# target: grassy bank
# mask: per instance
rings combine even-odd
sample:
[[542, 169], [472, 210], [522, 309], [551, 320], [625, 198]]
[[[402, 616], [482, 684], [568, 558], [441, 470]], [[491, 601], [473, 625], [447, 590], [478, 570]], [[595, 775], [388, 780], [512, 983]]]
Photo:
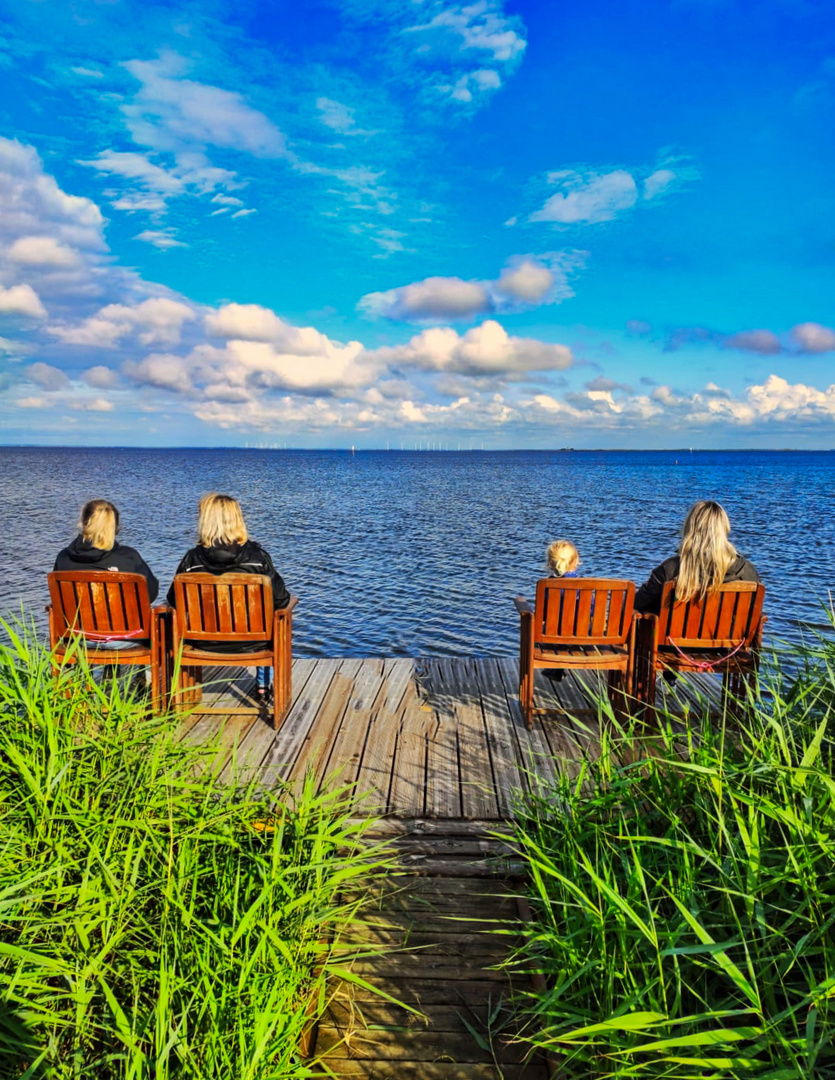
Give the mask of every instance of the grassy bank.
[[835, 783], [833, 776], [835, 684], [835, 645], [823, 642], [792, 661], [803, 673], [789, 685], [775, 665], [750, 715], [742, 722], [730, 719], [712, 727], [694, 719], [683, 729], [666, 718], [653, 732], [636, 724], [611, 736], [598, 763], [590, 765], [577, 783], [563, 782], [557, 792], [529, 803], [519, 821], [517, 843], [529, 869], [534, 926], [524, 952], [544, 972], [548, 990], [530, 1000], [530, 1040], [556, 1054], [566, 1078], [608, 1077], [709, 1078], [754, 1077], [772, 1080], [825, 1080], [835, 1076]]
[[322, 940], [353, 916], [339, 901], [340, 889], [357, 885], [369, 862], [345, 855], [360, 838], [337, 794], [317, 796], [311, 786], [278, 817], [272, 801], [254, 789], [234, 790], [214, 783], [210, 750], [180, 743], [171, 719], [151, 720], [118, 682], [92, 684], [83, 668], [65, 669], [55, 684], [46, 652], [15, 632], [0, 653], [0, 1077], [114, 1080], [179, 1079], [262, 1080], [306, 1075], [297, 1048], [311, 1005], [321, 1004], [329, 961]]

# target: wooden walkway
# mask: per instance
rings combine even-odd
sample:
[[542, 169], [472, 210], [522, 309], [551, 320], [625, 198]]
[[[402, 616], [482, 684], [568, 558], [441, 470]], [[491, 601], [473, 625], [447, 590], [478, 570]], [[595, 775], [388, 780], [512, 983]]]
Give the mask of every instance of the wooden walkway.
[[[223, 782], [257, 780], [270, 789], [284, 782], [294, 788], [312, 770], [318, 785], [334, 784], [348, 788], [356, 816], [382, 816], [370, 835], [390, 841], [397, 853], [399, 873], [369, 883], [372, 904], [344, 946], [367, 954], [356, 959], [353, 972], [407, 1007], [395, 1005], [346, 981], [336, 986], [313, 1048], [324, 1074], [353, 1080], [543, 1080], [549, 1074], [541, 1058], [526, 1059], [525, 1045], [514, 1040], [511, 997], [528, 988], [512, 982], [502, 966], [523, 929], [514, 897], [523, 892], [522, 867], [509, 860], [499, 834], [523, 793], [553, 785], [559, 770], [575, 776], [586, 756], [599, 753], [599, 695], [605, 690], [594, 673], [570, 674], [557, 683], [537, 672], [534, 729], [527, 731], [517, 700], [517, 667], [514, 659], [296, 659], [293, 664], [293, 705], [278, 733], [259, 715], [193, 713], [183, 724], [183, 738], [218, 746], [216, 767]], [[234, 709], [253, 705], [254, 672], [222, 669], [203, 695], [204, 705]], [[710, 676], [693, 676], [670, 687], [660, 678], [659, 693], [677, 713], [719, 700], [718, 685]]]
[[[311, 770], [319, 781], [351, 785], [357, 815], [497, 821], [510, 819], [518, 796], [540, 784], [552, 785], [558, 768], [575, 775], [585, 755], [595, 756], [599, 740], [597, 696], [602, 688], [595, 673], [569, 673], [561, 683], [536, 673], [536, 705], [545, 711], [536, 716], [533, 731], [527, 731], [518, 704], [516, 659], [296, 659], [293, 664], [293, 704], [279, 732], [274, 732], [263, 716], [192, 713], [184, 726], [184, 738], [202, 743], [217, 739], [222, 758], [221, 779], [226, 782], [257, 779], [267, 787], [298, 782]], [[203, 704], [232, 709], [255, 705], [253, 672], [243, 669], [221, 669], [204, 693]], [[659, 699], [666, 696], [677, 713], [718, 697], [718, 683], [709, 675], [679, 679], [672, 690], [659, 678]]]

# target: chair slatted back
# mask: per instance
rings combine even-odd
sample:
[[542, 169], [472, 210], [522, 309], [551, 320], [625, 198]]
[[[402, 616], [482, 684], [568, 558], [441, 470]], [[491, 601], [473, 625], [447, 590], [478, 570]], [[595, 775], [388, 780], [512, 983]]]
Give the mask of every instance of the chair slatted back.
[[614, 579], [547, 579], [538, 580], [534, 621], [534, 638], [536, 644], [559, 645], [620, 646], [625, 643], [630, 631], [633, 615], [635, 584], [630, 581]]
[[115, 639], [122, 635], [127, 638], [149, 638], [151, 633], [151, 613], [147, 582], [143, 575], [105, 571], [58, 571], [48, 574], [48, 582], [53, 611], [56, 641], [80, 631], [89, 641]]
[[750, 647], [756, 636], [761, 622], [765, 589], [761, 583], [741, 582], [723, 584], [717, 592], [701, 600], [675, 601], [675, 581], [665, 583], [662, 593], [658, 629], [658, 646], [704, 649], [730, 649], [740, 647]]
[[267, 576], [242, 573], [228, 573], [216, 576], [208, 573], [196, 572], [177, 575], [174, 579], [174, 601], [181, 635], [191, 641], [214, 640], [262, 641], [271, 638], [274, 608], [271, 579]]

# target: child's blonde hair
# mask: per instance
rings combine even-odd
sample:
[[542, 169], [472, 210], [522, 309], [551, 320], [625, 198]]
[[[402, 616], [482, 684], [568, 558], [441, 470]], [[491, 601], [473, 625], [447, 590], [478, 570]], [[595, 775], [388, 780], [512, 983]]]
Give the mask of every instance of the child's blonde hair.
[[555, 576], [562, 576], [575, 570], [580, 564], [579, 554], [574, 544], [569, 541], [562, 539], [551, 543], [546, 551], [546, 560], [549, 571]]
[[198, 542], [201, 546], [210, 547], [217, 542], [221, 544], [246, 543], [248, 535], [239, 503], [232, 497], [216, 493], [211, 493], [200, 499], [197, 532]]
[[111, 551], [115, 543], [115, 537], [119, 530], [119, 513], [116, 507], [107, 500], [95, 499], [86, 503], [81, 511], [78, 527], [83, 539], [96, 548], [107, 551]]

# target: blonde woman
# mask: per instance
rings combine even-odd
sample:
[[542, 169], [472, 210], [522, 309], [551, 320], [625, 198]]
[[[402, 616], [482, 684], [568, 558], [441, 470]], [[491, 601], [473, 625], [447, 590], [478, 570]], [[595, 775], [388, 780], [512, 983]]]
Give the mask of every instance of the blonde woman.
[[155, 601], [159, 588], [158, 580], [136, 550], [119, 544], [116, 539], [120, 526], [119, 510], [111, 502], [101, 499], [88, 501], [82, 508], [78, 525], [79, 535], [57, 555], [54, 571], [108, 571], [141, 574], [147, 579], [150, 602]]
[[[197, 533], [198, 544], [187, 552], [176, 569], [176, 574], [199, 572], [220, 575], [227, 573], [249, 573], [269, 576], [272, 582], [274, 608], [286, 608], [291, 598], [283, 580], [276, 570], [268, 552], [255, 541], [250, 540], [239, 503], [230, 496], [212, 493], [201, 498], [199, 505]], [[212, 642], [212, 652], [249, 652], [257, 643]], [[266, 690], [264, 672], [260, 668], [258, 674], [259, 689]], [[174, 604], [173, 583], [168, 592], [168, 603]]]
[[550, 577], [557, 578], [575, 578], [579, 577], [577, 570], [581, 561], [576, 546], [568, 540], [561, 539], [552, 542], [546, 550], [546, 562]]
[[678, 553], [655, 568], [636, 594], [635, 610], [644, 613], [659, 613], [661, 593], [666, 582], [676, 580], [676, 600], [687, 600], [706, 597], [717, 591], [722, 584], [742, 581], [759, 582], [761, 578], [752, 563], [740, 554], [729, 540], [730, 524], [727, 514], [719, 503], [707, 500], [695, 503], [689, 510], [684, 522]]

